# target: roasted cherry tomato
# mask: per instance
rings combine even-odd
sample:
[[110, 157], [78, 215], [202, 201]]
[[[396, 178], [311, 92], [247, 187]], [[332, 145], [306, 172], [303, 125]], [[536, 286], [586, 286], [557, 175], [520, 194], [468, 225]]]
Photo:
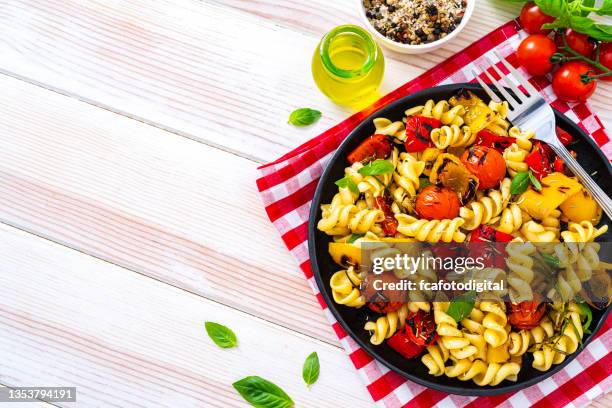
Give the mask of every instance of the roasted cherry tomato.
[[404, 327], [387, 340], [387, 344], [394, 350], [400, 354], [405, 358], [410, 359], [417, 357], [425, 350], [425, 347], [417, 344], [412, 341], [408, 338], [407, 333], [406, 327]]
[[548, 37], [542, 34], [535, 34], [527, 37], [521, 42], [517, 51], [518, 61], [530, 74], [535, 76], [544, 75], [551, 71], [553, 64], [550, 59], [557, 50], [557, 48], [554, 41]]
[[553, 172], [553, 167], [551, 164], [551, 156], [554, 157], [554, 155], [548, 146], [540, 142], [537, 142], [534, 147], [531, 153], [526, 156], [525, 162], [529, 167], [533, 173], [535, 177], [539, 180]]
[[554, 22], [555, 18], [547, 15], [543, 13], [539, 6], [538, 6], [533, 2], [529, 2], [524, 5], [521, 11], [519, 18], [520, 24], [527, 33], [532, 34], [545, 34], [551, 31], [550, 29], [542, 29], [543, 24]]
[[496, 230], [488, 225], [483, 225], [471, 232], [470, 241], [474, 245], [468, 245], [470, 254], [473, 259], [482, 258], [485, 267], [493, 267], [502, 269], [506, 268], [505, 260], [507, 255], [505, 248], [500, 245], [494, 244], [498, 242], [505, 243], [513, 240], [513, 236]]
[[419, 152], [433, 146], [430, 136], [432, 130], [441, 127], [442, 125], [441, 121], [433, 118], [421, 116], [412, 116], [407, 118], [406, 127], [406, 136], [405, 147], [408, 152]]
[[386, 158], [391, 152], [392, 148], [392, 143], [386, 135], [376, 134], [371, 136], [364, 141], [346, 157], [351, 164], [357, 162], [362, 162], [367, 160], [382, 159]]
[[478, 132], [476, 140], [474, 144], [477, 145], [493, 148], [501, 153], [508, 147], [517, 141], [514, 137], [500, 136], [488, 130], [485, 129]]
[[[596, 47], [596, 43], [586, 34], [579, 33], [569, 28], [564, 30], [567, 43], [568, 46], [573, 50], [584, 56], [588, 57], [592, 55]], [[558, 48], [567, 56], [574, 56], [570, 53], [562, 50], [564, 46], [562, 31], [558, 31], [555, 36], [555, 42]]]
[[437, 338], [436, 325], [432, 314], [420, 310], [416, 313], [412, 313], [407, 317], [405, 330], [407, 337], [416, 344], [422, 346], [428, 346], [434, 343]]
[[596, 86], [596, 81], [592, 81], [587, 84], [581, 81], [581, 75], [594, 71], [592, 67], [584, 62], [580, 61], [571, 61], [561, 66], [553, 75], [552, 82], [553, 90], [559, 99], [568, 102], [584, 102], [595, 92]]
[[508, 303], [507, 308], [509, 312], [508, 317], [509, 324], [515, 328], [521, 330], [528, 330], [537, 327], [546, 310], [546, 304], [538, 300], [527, 301], [516, 303]]
[[375, 202], [375, 207], [383, 211], [385, 218], [381, 223], [382, 229], [386, 236], [394, 236], [397, 231], [398, 222], [393, 213], [391, 209], [391, 205], [392, 201], [391, 197], [376, 197]]
[[473, 146], [462, 154], [461, 160], [467, 169], [479, 179], [479, 189], [489, 189], [497, 186], [501, 180], [505, 177], [506, 171], [506, 164], [502, 154], [492, 148], [484, 146]]
[[381, 274], [377, 274], [369, 273], [362, 285], [362, 293], [366, 300], [368, 307], [375, 312], [383, 314], [389, 313], [397, 310], [402, 306], [404, 302], [394, 300], [403, 299], [407, 293], [390, 289], [384, 290], [375, 290], [375, 281], [381, 281], [376, 286], [380, 287], [385, 283], [399, 283], [400, 279], [395, 276], [392, 272], [384, 272]]
[[[600, 43], [599, 50], [599, 62], [608, 69], [612, 70], [612, 42], [606, 42], [604, 43]], [[600, 77], [599, 80], [608, 81], [612, 81], [612, 74], [606, 76]], [[596, 73], [601, 73], [602, 71], [596, 68]]]
[[424, 188], [418, 195], [416, 199], [416, 204], [415, 208], [418, 215], [422, 218], [430, 220], [437, 219], [452, 219], [458, 216], [461, 205], [458, 195], [450, 188], [431, 185]]
[[567, 146], [573, 142], [573, 138], [571, 134], [557, 126], [556, 129], [556, 133], [557, 137], [561, 142], [564, 146]]

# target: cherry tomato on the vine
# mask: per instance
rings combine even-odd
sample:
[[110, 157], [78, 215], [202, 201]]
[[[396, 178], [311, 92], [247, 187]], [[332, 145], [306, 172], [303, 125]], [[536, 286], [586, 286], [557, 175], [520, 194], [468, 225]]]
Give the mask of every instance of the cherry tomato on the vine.
[[[579, 33], [569, 28], [564, 30], [567, 43], [568, 46], [575, 51], [584, 56], [589, 57], [592, 55], [596, 47], [595, 43], [589, 36], [585, 34]], [[564, 46], [562, 31], [558, 31], [555, 36], [555, 42], [560, 51]], [[568, 51], [563, 53], [569, 56], [573, 56]]]
[[[600, 43], [599, 54], [599, 62], [608, 69], [612, 70], [612, 42]], [[598, 78], [602, 80], [610, 82], [612, 81], [612, 75], [608, 75]], [[601, 73], [601, 70], [596, 70], [596, 73]]]
[[570, 61], [559, 68], [554, 74], [552, 80], [552, 86], [555, 93], [559, 99], [568, 102], [584, 102], [595, 92], [596, 86], [596, 82], [592, 81], [585, 85], [580, 76], [594, 70], [591, 66], [584, 62], [580, 61]]
[[452, 219], [458, 216], [461, 205], [458, 195], [454, 191], [447, 187], [440, 187], [432, 185], [424, 188], [418, 195], [416, 199], [416, 211], [420, 217], [428, 220], [437, 219]]
[[554, 41], [548, 37], [542, 34], [533, 34], [524, 39], [519, 46], [517, 53], [519, 63], [532, 75], [536, 76], [540, 75], [544, 75], [551, 71], [553, 65], [550, 59], [557, 50], [557, 48]]
[[539, 6], [538, 6], [533, 2], [527, 2], [522, 9], [519, 18], [521, 25], [526, 32], [530, 34], [545, 34], [550, 32], [550, 29], [541, 29], [542, 24], [550, 23], [556, 19], [543, 13]]

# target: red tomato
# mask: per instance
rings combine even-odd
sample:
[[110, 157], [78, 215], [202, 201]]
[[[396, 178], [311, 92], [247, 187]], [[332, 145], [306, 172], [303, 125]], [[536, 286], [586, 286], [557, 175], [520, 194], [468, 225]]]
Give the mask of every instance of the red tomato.
[[561, 142], [564, 146], [567, 146], [573, 142], [573, 138], [571, 134], [557, 126], [556, 129], [556, 133], [557, 137]]
[[552, 80], [552, 86], [555, 93], [559, 99], [568, 102], [584, 102], [595, 92], [596, 86], [595, 80], [587, 84], [583, 83], [580, 76], [593, 70], [591, 66], [581, 61], [570, 61], [559, 68], [554, 74]]
[[548, 37], [542, 34], [533, 34], [524, 39], [519, 46], [517, 53], [519, 63], [532, 75], [537, 76], [546, 74], [551, 71], [553, 65], [550, 59], [557, 50], [557, 48], [554, 41]]
[[405, 328], [407, 337], [416, 344], [422, 346], [429, 346], [437, 339], [436, 324], [433, 315], [420, 310], [416, 313], [411, 313], [406, 320], [406, 326]]
[[426, 187], [417, 195], [415, 208], [418, 215], [422, 218], [430, 220], [437, 219], [452, 219], [458, 216], [461, 205], [459, 198], [456, 192], [449, 188], [431, 185]]
[[534, 299], [534, 301], [527, 301], [516, 303], [508, 303], [508, 308], [509, 312], [508, 319], [509, 323], [515, 328], [521, 330], [528, 330], [537, 327], [546, 310], [546, 304]]
[[[612, 70], [612, 42], [600, 43], [599, 56], [600, 60], [599, 62], [604, 66], [611, 70]], [[607, 75], [598, 79], [605, 81], [612, 81], [612, 75]], [[597, 73], [601, 73], [601, 70], [597, 70], [596, 69]]]
[[359, 162], [376, 159], [385, 159], [391, 152], [392, 148], [392, 144], [386, 135], [375, 134], [365, 140], [354, 150], [347, 156], [348, 161], [351, 163]]
[[494, 228], [487, 225], [482, 225], [472, 232], [470, 238], [470, 242], [500, 242], [504, 243], [512, 241], [514, 238], [512, 235], [495, 230]]
[[383, 211], [385, 218], [381, 224], [383, 231], [386, 236], [394, 236], [397, 231], [398, 222], [393, 213], [391, 209], [391, 204], [393, 201], [391, 197], [375, 197], [375, 207]]
[[[553, 165], [553, 170], [556, 172], [562, 173], [566, 175], [571, 176], [573, 175], [570, 171], [565, 164], [565, 163], [561, 158], [557, 156], [554, 160]], [[576, 159], [577, 155], [575, 151], [571, 150], [569, 150], [570, 154]]]
[[405, 358], [410, 359], [414, 358], [418, 356], [424, 351], [425, 347], [415, 343], [409, 339], [406, 333], [406, 326], [402, 329], [395, 333], [392, 337], [387, 340], [387, 344], [394, 350], [400, 354]]
[[406, 136], [405, 147], [408, 152], [419, 152], [433, 146], [430, 136], [432, 130], [442, 126], [442, 122], [436, 119], [422, 116], [413, 116], [408, 118], [407, 117], [406, 128]]
[[550, 147], [539, 142], [536, 142], [535, 146], [531, 153], [526, 156], [525, 162], [529, 167], [532, 171], [535, 177], [539, 180], [551, 173], [553, 170], [551, 163], [551, 158], [555, 156]]
[[540, 8], [534, 2], [530, 2], [525, 4], [521, 11], [519, 18], [520, 24], [527, 33], [532, 34], [544, 34], [550, 32], [550, 29], [542, 29], [541, 26], [546, 23], [550, 23], [555, 20], [555, 18], [544, 14]]
[[487, 189], [496, 187], [505, 176], [506, 172], [506, 164], [502, 154], [492, 148], [484, 146], [472, 146], [469, 150], [465, 151], [460, 159], [467, 169], [479, 179], [479, 189]]
[[[596, 46], [595, 42], [586, 34], [579, 33], [569, 28], [565, 29], [565, 33], [567, 44], [570, 48], [582, 55], [587, 57], [591, 56]], [[560, 51], [564, 46], [562, 32], [558, 31], [555, 36], [555, 42]], [[570, 52], [561, 51], [568, 56], [573, 56]]]

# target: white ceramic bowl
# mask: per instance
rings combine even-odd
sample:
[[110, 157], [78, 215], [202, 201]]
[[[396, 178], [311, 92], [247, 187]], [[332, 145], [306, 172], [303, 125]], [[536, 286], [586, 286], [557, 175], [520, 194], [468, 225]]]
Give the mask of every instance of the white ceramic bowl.
[[458, 35], [461, 30], [466, 26], [473, 13], [476, 0], [466, 0], [466, 9], [461, 22], [454, 30], [445, 37], [430, 43], [415, 45], [399, 43], [386, 37], [376, 30], [369, 20], [366, 15], [365, 8], [362, 0], [354, 0], [358, 6], [359, 12], [367, 28], [372, 34], [375, 40], [380, 44], [396, 52], [408, 54], [419, 54], [428, 52], [442, 47]]

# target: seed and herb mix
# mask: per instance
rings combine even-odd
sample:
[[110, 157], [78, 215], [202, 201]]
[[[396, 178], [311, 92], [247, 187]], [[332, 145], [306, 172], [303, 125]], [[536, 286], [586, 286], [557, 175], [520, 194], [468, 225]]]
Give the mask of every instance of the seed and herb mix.
[[366, 15], [376, 30], [388, 38], [400, 43], [415, 45], [429, 43], [444, 37], [457, 28], [463, 17], [466, 6], [466, 0], [364, 0]]

